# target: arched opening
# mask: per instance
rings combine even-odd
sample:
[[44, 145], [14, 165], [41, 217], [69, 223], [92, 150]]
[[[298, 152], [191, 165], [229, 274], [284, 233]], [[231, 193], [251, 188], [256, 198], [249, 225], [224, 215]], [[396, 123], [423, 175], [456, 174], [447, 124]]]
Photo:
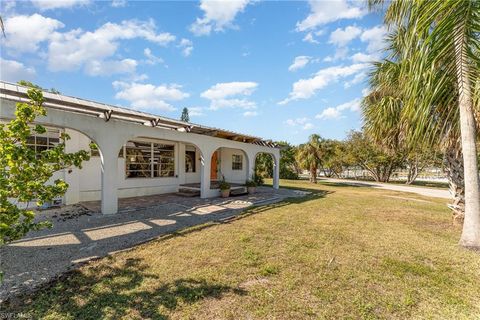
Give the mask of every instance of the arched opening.
[[215, 185], [224, 180], [230, 184], [241, 185], [245, 184], [245, 183], [248, 178], [248, 155], [243, 150], [239, 149], [225, 147], [221, 147], [212, 152], [210, 167], [210, 174], [211, 186]]
[[279, 186], [279, 159], [272, 154], [264, 152], [258, 152], [255, 157], [254, 175], [254, 179], [259, 186], [266, 182], [269, 184], [271, 180], [271, 182], [273, 187], [277, 189]]

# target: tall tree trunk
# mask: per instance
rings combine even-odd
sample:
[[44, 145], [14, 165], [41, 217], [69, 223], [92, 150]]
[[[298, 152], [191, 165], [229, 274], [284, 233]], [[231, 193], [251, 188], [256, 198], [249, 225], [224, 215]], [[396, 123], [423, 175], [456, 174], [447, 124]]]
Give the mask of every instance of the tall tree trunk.
[[406, 184], [409, 185], [413, 183], [416, 179], [418, 176], [420, 171], [419, 168], [419, 162], [417, 158], [416, 156], [414, 161], [408, 161], [408, 172]]
[[317, 168], [313, 167], [311, 167], [310, 170], [310, 182], [315, 183], [317, 183], [317, 176], [316, 178], [317, 172]]
[[460, 243], [462, 246], [480, 248], [480, 182], [478, 170], [478, 163], [476, 145], [476, 127], [473, 110], [473, 105], [471, 91], [471, 84], [469, 76], [467, 51], [464, 26], [461, 26], [455, 29], [454, 43], [455, 45], [455, 59], [459, 99], [460, 123], [464, 164], [465, 186], [465, 215], [462, 233]]
[[444, 169], [448, 180], [450, 193], [452, 197], [452, 202], [448, 206], [452, 211], [453, 219], [455, 223], [463, 224], [465, 209], [464, 175], [463, 160], [460, 148], [453, 146], [448, 147], [444, 156]]

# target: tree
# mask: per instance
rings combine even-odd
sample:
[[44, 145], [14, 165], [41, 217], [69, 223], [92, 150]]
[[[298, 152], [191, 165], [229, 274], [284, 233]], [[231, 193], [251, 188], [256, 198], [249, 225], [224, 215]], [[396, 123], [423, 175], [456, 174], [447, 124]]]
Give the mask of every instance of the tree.
[[[42, 125], [34, 125], [36, 116], [46, 116], [46, 110], [42, 105], [44, 101], [42, 92], [34, 87], [27, 92], [30, 101], [26, 103], [16, 103], [15, 119], [7, 123], [0, 124], [0, 176], [0, 246], [21, 238], [31, 230], [36, 230], [49, 226], [49, 222], [34, 222], [35, 212], [28, 207], [28, 203], [35, 201], [39, 205], [52, 200], [57, 197], [64, 195], [68, 187], [67, 183], [60, 179], [47, 183], [56, 171], [72, 167], [81, 167], [82, 162], [89, 159], [89, 152], [83, 150], [75, 153], [65, 153], [65, 141], [69, 139], [68, 135], [63, 134], [58, 145], [37, 153], [28, 146], [28, 138], [33, 134], [42, 134], [47, 131]], [[27, 203], [27, 208], [21, 208], [18, 203]]]
[[273, 176], [273, 159], [271, 155], [267, 153], [260, 153], [256, 155], [255, 164], [255, 175], [262, 178], [272, 178]]
[[280, 179], [291, 179], [293, 180], [298, 179], [298, 166], [295, 159], [296, 149], [295, 147], [284, 141], [276, 142], [276, 143], [280, 148]]
[[362, 132], [356, 131], [349, 132], [345, 145], [347, 161], [351, 164], [360, 166], [363, 169], [369, 172], [375, 181], [380, 182], [388, 182], [393, 172], [401, 166], [402, 162], [401, 156], [397, 154], [390, 154], [384, 151], [366, 135]]
[[189, 122], [190, 120], [189, 116], [189, 112], [188, 108], [184, 107], [182, 111], [182, 112], [180, 120], [185, 122]]
[[330, 177], [334, 176], [339, 178], [344, 169], [347, 164], [345, 156], [346, 152], [345, 143], [341, 141], [333, 140], [326, 140], [324, 144], [323, 143], [325, 150], [324, 155], [321, 161], [325, 177]]
[[[280, 147], [280, 179], [298, 179], [298, 175], [297, 166], [296, 162], [295, 157], [296, 148], [288, 143], [289, 142], [280, 141], [275, 143]], [[258, 153], [255, 162], [255, 174], [260, 177], [265, 178], [272, 178], [274, 166], [273, 165], [273, 159], [271, 155], [267, 153]]]
[[[426, 126], [420, 126], [412, 129], [414, 138], [424, 140], [435, 136], [438, 130], [460, 128], [461, 146], [463, 158], [465, 194], [465, 215], [460, 244], [465, 247], [480, 248], [480, 178], [478, 172], [478, 165], [476, 141], [478, 123], [475, 118], [479, 108], [478, 95], [480, 56], [478, 52], [480, 45], [480, 1], [458, 0], [432, 1], [428, 0], [406, 1], [397, 0], [390, 2], [385, 14], [385, 21], [390, 28], [401, 30], [404, 34], [404, 49], [402, 53], [406, 56], [409, 68], [403, 68], [403, 74], [411, 81], [405, 82], [406, 104], [407, 114], [418, 121], [435, 124], [430, 132], [425, 131]], [[458, 114], [458, 122], [452, 122], [450, 117], [442, 117], [449, 120], [438, 124], [430, 112], [433, 107], [438, 109], [443, 106], [443, 114]], [[384, 1], [371, 0], [370, 4], [375, 5]]]
[[308, 142], [299, 146], [296, 155], [296, 160], [300, 167], [301, 168], [309, 171], [310, 176], [309, 180], [313, 183], [317, 183], [317, 175], [318, 169], [321, 164], [321, 151], [320, 147], [322, 139], [318, 134], [312, 134], [309, 138]]
[[18, 80], [18, 84], [23, 86], [37, 89], [43, 91], [45, 91], [56, 94], [61, 94], [61, 92], [54, 88], [48, 89], [50, 90], [41, 87], [29, 81], [24, 80], [20, 80], [19, 82]]

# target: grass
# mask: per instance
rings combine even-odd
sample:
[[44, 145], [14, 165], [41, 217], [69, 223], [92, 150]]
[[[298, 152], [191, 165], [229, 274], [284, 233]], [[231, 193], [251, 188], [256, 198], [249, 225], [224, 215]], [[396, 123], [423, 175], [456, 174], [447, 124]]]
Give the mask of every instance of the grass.
[[91, 263], [31, 297], [25, 297], [17, 307], [9, 306], [6, 310], [26, 313], [36, 319], [191, 319], [319, 319], [343, 318], [352, 319], [403, 319], [407, 318], [448, 319], [478, 319], [480, 312], [480, 254], [457, 247], [460, 229], [451, 224], [451, 217], [444, 200], [433, 199], [405, 193], [350, 186], [312, 185], [302, 181], [282, 181], [283, 186], [307, 189], [314, 192], [311, 196], [274, 205], [253, 208], [242, 218], [228, 223], [208, 225], [154, 241]]

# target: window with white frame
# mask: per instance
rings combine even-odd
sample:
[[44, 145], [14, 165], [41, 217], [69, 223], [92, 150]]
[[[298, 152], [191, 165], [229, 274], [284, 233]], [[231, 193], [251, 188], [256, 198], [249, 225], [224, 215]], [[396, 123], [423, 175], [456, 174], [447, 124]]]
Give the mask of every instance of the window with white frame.
[[242, 155], [238, 155], [234, 154], [233, 156], [232, 154], [232, 170], [242, 170], [243, 166], [243, 157]]
[[31, 148], [38, 154], [39, 154], [43, 151], [51, 149], [58, 145], [60, 142], [60, 137], [64, 130], [58, 128], [46, 127], [45, 126], [46, 132], [40, 134], [40, 133], [33, 132], [31, 136], [27, 138], [27, 146]]
[[165, 144], [149, 142], [129, 141], [125, 147], [126, 177], [129, 178], [140, 178], [163, 177], [175, 177], [175, 146], [172, 144]]

